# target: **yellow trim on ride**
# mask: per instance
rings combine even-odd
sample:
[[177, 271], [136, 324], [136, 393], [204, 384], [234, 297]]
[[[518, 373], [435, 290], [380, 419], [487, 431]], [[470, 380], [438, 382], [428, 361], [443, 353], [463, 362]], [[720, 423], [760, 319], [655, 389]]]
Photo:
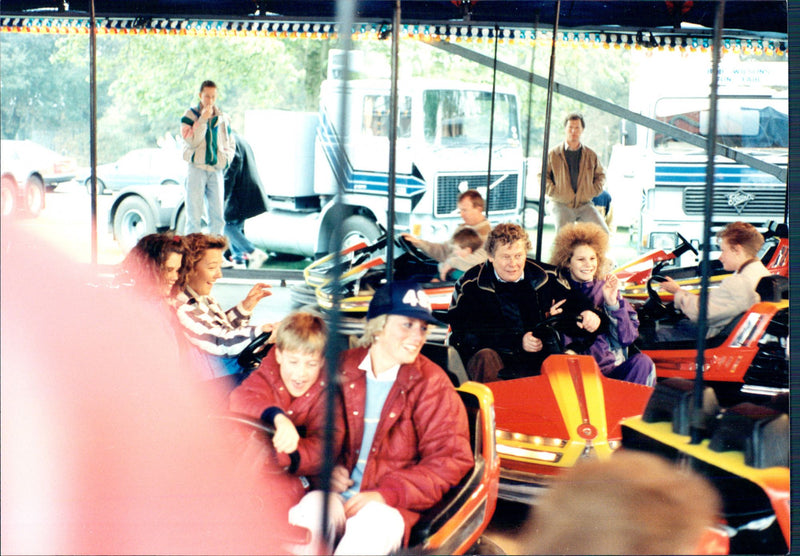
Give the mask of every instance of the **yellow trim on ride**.
[[788, 467], [774, 467], [763, 469], [754, 468], [745, 464], [743, 451], [716, 452], [708, 448], [710, 440], [706, 438], [698, 444], [690, 444], [690, 436], [680, 435], [672, 432], [672, 422], [645, 423], [640, 416], [622, 419], [622, 426], [635, 430], [666, 445], [677, 448], [683, 453], [695, 458], [713, 465], [731, 473], [749, 480], [763, 487], [788, 489], [789, 485], [790, 471]]

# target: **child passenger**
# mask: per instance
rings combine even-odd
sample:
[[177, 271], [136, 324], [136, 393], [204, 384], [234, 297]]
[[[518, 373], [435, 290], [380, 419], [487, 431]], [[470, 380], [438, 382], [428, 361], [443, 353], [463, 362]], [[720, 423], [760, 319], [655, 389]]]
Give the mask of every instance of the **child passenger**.
[[[275, 345], [264, 358], [259, 368], [252, 372], [230, 395], [229, 410], [258, 418], [275, 427], [273, 445], [277, 454], [277, 465], [287, 469], [288, 473], [300, 477], [306, 487], [322, 469], [324, 455], [326, 423], [324, 363], [324, 354], [327, 338], [327, 328], [321, 316], [308, 312], [297, 311], [290, 314], [279, 323], [274, 333]], [[344, 436], [344, 425], [340, 412], [334, 421], [332, 453], [339, 454]], [[297, 428], [303, 428], [304, 434], [300, 434]], [[299, 501], [299, 495], [289, 506]]]
[[459, 279], [464, 273], [470, 267], [481, 263], [487, 259], [487, 254], [483, 246], [485, 241], [474, 228], [468, 227], [462, 227], [455, 232], [452, 237], [453, 250], [450, 256], [443, 262], [439, 263], [438, 267], [439, 271], [439, 278], [443, 281]]
[[[719, 259], [725, 270], [734, 273], [723, 279], [717, 288], [709, 290], [707, 312], [708, 329], [705, 337], [712, 337], [720, 333], [725, 326], [739, 314], [746, 311], [754, 304], [760, 300], [756, 288], [761, 278], [771, 274], [756, 256], [764, 241], [762, 234], [751, 224], [744, 222], [732, 222], [717, 234], [721, 249]], [[695, 339], [697, 335], [696, 323], [699, 315], [699, 296], [681, 289], [679, 284], [667, 276], [660, 288], [674, 295], [674, 303], [689, 319], [694, 326], [681, 326], [683, 321], [673, 330], [659, 334], [661, 340]]]
[[593, 301], [597, 309], [604, 311], [609, 319], [608, 332], [597, 336], [593, 344], [584, 352], [594, 357], [605, 376], [651, 386], [655, 383], [655, 367], [648, 355], [637, 353], [625, 358], [625, 351], [638, 337], [639, 320], [631, 304], [619, 294], [619, 281], [616, 275], [610, 274], [602, 279], [599, 270], [603, 268], [608, 242], [608, 234], [597, 224], [587, 222], [564, 225], [556, 235], [550, 262], [559, 268], [560, 273], [570, 284], [571, 288], [577, 288]]
[[270, 285], [258, 282], [242, 301], [228, 311], [224, 311], [210, 294], [214, 284], [222, 275], [221, 269], [223, 253], [227, 246], [227, 240], [221, 236], [194, 233], [185, 236], [187, 272], [183, 289], [176, 297], [175, 302], [177, 317], [181, 329], [188, 340], [196, 349], [193, 355], [199, 355], [193, 363], [204, 380], [224, 376], [233, 376], [234, 382], [242, 378], [242, 370], [235, 359], [260, 332], [272, 332], [273, 325], [269, 323], [259, 326], [250, 325], [250, 317], [258, 302], [271, 294]]
[[[465, 409], [444, 370], [419, 353], [426, 339], [428, 324], [434, 322], [427, 296], [414, 282], [393, 282], [376, 291], [369, 305], [364, 335], [360, 340], [360, 346], [346, 351], [342, 356], [338, 379], [344, 402], [347, 430], [342, 456], [332, 473], [329, 503], [329, 528], [324, 537], [337, 554], [387, 554], [407, 543], [410, 529], [419, 519], [420, 513], [434, 505], [474, 465]], [[323, 491], [313, 491], [288, 513], [290, 523], [310, 529], [314, 540], [322, 538], [321, 523], [324, 495]]]

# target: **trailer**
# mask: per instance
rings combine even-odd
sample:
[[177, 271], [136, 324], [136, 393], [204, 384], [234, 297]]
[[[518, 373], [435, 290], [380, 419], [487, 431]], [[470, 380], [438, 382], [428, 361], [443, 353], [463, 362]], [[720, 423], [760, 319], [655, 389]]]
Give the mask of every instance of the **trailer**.
[[[663, 132], [624, 120], [622, 124], [621, 142], [614, 146], [607, 172], [608, 189], [615, 203], [615, 219], [618, 226], [629, 228], [632, 242], [640, 250], [676, 247], [677, 231], [697, 245], [702, 234], [705, 193], [706, 154], [704, 149]], [[788, 63], [782, 62], [728, 61], [719, 67], [717, 138], [719, 143], [785, 170], [788, 158]], [[708, 134], [710, 67], [703, 59], [685, 58], [669, 53], [649, 52], [635, 57], [630, 84], [629, 110], [704, 137]], [[744, 220], [758, 227], [786, 212], [786, 181], [763, 170], [723, 156], [716, 156], [714, 182], [714, 230], [733, 221]]]

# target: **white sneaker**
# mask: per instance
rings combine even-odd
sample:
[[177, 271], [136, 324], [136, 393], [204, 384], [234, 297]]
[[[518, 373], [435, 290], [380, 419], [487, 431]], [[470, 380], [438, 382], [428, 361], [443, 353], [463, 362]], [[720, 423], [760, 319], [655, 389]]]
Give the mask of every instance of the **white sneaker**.
[[227, 268], [233, 268], [234, 266], [234, 262], [224, 257], [223, 258], [222, 262], [220, 266], [224, 269]]
[[268, 259], [270, 255], [257, 248], [248, 255], [248, 268], [252, 269], [256, 268], [260, 268]]

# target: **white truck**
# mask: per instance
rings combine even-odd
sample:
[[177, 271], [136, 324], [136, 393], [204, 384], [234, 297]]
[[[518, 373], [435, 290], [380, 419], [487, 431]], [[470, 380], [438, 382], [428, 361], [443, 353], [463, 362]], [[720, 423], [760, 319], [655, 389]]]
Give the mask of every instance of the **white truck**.
[[[345, 245], [377, 239], [387, 227], [389, 168], [390, 81], [386, 79], [341, 79], [341, 68], [332, 50], [327, 78], [321, 86], [319, 112], [309, 113], [274, 110], [247, 111], [243, 135], [252, 147], [269, 211], [245, 221], [245, 234], [255, 245], [267, 251], [313, 257], [335, 250], [332, 240], [334, 223], [342, 221]], [[446, 241], [461, 222], [457, 207], [457, 196], [467, 189], [478, 189], [488, 202], [491, 222], [521, 222], [524, 203], [523, 155], [519, 127], [519, 108], [515, 92], [496, 89], [494, 99], [489, 85], [421, 78], [399, 79], [397, 141], [395, 171], [395, 233], [409, 232], [429, 240]], [[183, 185], [176, 187], [131, 187], [118, 193], [109, 215], [109, 226], [126, 251], [145, 233], [183, 226]], [[341, 107], [346, 106], [345, 130], [339, 131]], [[494, 115], [490, 162], [490, 129], [493, 106]], [[341, 192], [338, 212], [334, 210], [337, 190]], [[339, 136], [344, 147], [342, 153], [337, 146]]]
[[[245, 235], [264, 250], [310, 256], [331, 252], [333, 224], [341, 219], [345, 246], [361, 240], [375, 240], [387, 226], [390, 145], [389, 141], [390, 87], [389, 80], [356, 79], [345, 82], [330, 75], [322, 84], [319, 113], [302, 113], [272, 110], [246, 113], [244, 135], [252, 147], [268, 200], [268, 211], [245, 222]], [[426, 79], [406, 79], [399, 81], [395, 192], [395, 230], [434, 240], [447, 240], [461, 220], [456, 205], [458, 195], [467, 189], [478, 189], [489, 203], [491, 221], [520, 221], [524, 202], [523, 158], [520, 141], [517, 97], [509, 91], [496, 92], [494, 100], [494, 122], [491, 165], [491, 178], [487, 180], [489, 161], [489, 135], [492, 98], [490, 86]], [[344, 133], [338, 133], [343, 94], [347, 109]], [[340, 212], [334, 214], [334, 197], [341, 190]], [[342, 153], [336, 144], [340, 136], [344, 147]]]
[[[623, 121], [622, 143], [613, 148], [607, 172], [607, 187], [613, 199], [616, 226], [629, 228], [632, 241], [641, 250], [674, 247], [676, 231], [699, 245], [703, 231], [707, 156], [703, 149], [639, 125]], [[717, 142], [780, 167], [786, 168], [788, 153], [788, 69], [786, 63], [745, 62], [723, 59], [718, 76], [719, 81], [717, 127]], [[708, 133], [711, 72], [709, 60], [668, 57], [653, 53], [632, 72], [629, 103], [630, 110], [703, 136]], [[733, 221], [742, 220], [761, 228], [769, 220], [783, 221], [786, 205], [787, 183], [771, 174], [717, 155], [715, 167], [712, 232]]]

